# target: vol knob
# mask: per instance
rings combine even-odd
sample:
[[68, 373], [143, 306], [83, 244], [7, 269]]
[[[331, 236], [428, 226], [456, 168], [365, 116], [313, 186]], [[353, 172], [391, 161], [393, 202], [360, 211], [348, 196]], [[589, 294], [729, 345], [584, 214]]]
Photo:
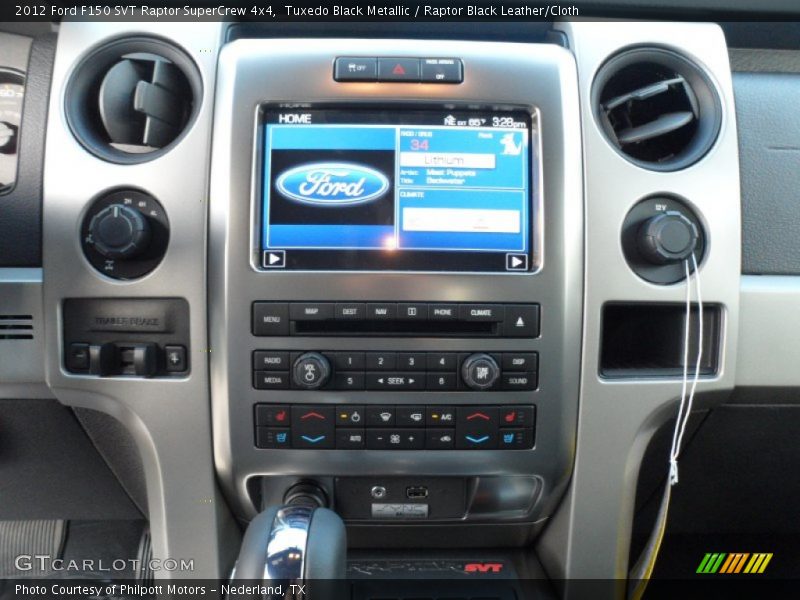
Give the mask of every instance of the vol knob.
[[293, 381], [296, 386], [305, 389], [316, 389], [321, 387], [327, 383], [331, 374], [330, 362], [322, 355], [316, 352], [308, 352], [298, 357], [295, 361], [293, 367]]
[[104, 256], [114, 259], [130, 259], [142, 253], [148, 245], [151, 237], [150, 227], [146, 217], [136, 209], [122, 204], [112, 204], [102, 210], [93, 217], [89, 226], [89, 230], [94, 248]]
[[644, 222], [639, 231], [638, 240], [638, 246], [641, 254], [647, 261], [658, 265], [679, 262], [689, 257], [695, 249], [698, 239], [698, 232], [694, 223], [681, 213], [677, 211], [667, 211], [651, 218]]
[[462, 364], [461, 373], [464, 383], [471, 388], [477, 390], [485, 390], [492, 387], [500, 375], [500, 370], [496, 362], [489, 354], [479, 353], [467, 357]]

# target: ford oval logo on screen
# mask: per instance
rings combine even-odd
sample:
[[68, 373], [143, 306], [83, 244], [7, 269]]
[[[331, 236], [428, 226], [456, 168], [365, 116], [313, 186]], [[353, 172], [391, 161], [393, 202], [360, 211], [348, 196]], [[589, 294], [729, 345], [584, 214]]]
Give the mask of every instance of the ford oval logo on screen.
[[348, 163], [312, 163], [288, 169], [276, 179], [276, 186], [281, 193], [295, 201], [321, 206], [328, 205], [336, 206], [358, 204], [368, 202], [382, 195], [389, 187], [389, 180], [377, 170], [360, 165]]

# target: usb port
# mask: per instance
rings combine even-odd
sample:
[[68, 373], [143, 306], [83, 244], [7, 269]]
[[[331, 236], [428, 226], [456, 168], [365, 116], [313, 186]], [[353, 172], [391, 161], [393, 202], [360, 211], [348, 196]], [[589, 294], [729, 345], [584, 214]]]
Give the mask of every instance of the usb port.
[[428, 497], [428, 488], [425, 486], [410, 486], [406, 488], [406, 492], [407, 498], [412, 499], [419, 499]]

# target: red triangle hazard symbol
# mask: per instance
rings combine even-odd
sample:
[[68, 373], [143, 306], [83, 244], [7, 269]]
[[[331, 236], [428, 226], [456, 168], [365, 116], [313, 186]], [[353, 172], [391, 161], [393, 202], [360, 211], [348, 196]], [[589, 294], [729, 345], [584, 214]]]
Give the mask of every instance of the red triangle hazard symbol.
[[393, 74], [398, 75], [405, 75], [406, 73], [405, 69], [404, 68], [401, 64], [396, 64], [392, 71]]

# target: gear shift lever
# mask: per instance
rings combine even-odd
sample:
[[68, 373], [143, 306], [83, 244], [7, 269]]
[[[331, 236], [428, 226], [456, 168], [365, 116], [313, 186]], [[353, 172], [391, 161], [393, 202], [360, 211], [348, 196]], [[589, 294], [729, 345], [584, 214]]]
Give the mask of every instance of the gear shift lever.
[[292, 591], [303, 590], [296, 596], [309, 600], [315, 600], [312, 595], [314, 588], [332, 584], [334, 580], [344, 580], [346, 573], [346, 532], [341, 518], [332, 511], [309, 502], [307, 496], [299, 495], [295, 502], [280, 507], [274, 506], [268, 508], [255, 517], [247, 528], [232, 579], [264, 582], [265, 586], [282, 586], [281, 598], [293, 598]]

